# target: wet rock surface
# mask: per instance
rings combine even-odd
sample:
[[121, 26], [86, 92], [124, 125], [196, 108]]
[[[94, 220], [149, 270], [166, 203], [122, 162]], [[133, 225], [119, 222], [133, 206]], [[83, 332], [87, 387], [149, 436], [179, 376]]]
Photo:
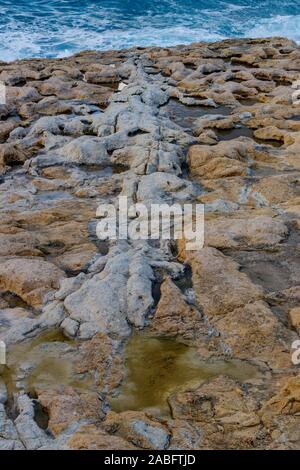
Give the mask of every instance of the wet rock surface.
[[[7, 104], [0, 106], [0, 339], [7, 344], [7, 364], [0, 369], [0, 449], [300, 449], [299, 370], [291, 361], [291, 348], [300, 331], [300, 233], [300, 108], [293, 100], [293, 83], [299, 79], [299, 46], [283, 38], [200, 43], [170, 48], [149, 48], [107, 52], [84, 52], [65, 59], [26, 60], [0, 65], [0, 79], [6, 84]], [[96, 237], [97, 207], [105, 203], [117, 204], [118, 195], [127, 196], [129, 203], [205, 203], [205, 247], [199, 251], [186, 251], [185, 240], [175, 242], [120, 240], [101, 241]]]

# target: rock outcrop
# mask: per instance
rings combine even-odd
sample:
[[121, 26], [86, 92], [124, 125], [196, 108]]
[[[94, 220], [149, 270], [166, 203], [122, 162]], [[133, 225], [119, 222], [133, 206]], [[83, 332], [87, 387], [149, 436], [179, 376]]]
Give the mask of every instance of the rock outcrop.
[[[299, 79], [299, 46], [285, 38], [232, 40], [167, 48], [151, 47], [109, 52], [84, 52], [65, 59], [42, 59], [0, 64], [0, 78], [7, 86], [7, 105], [0, 105], [0, 339], [7, 343], [7, 365], [0, 370], [0, 449], [299, 449], [299, 373], [290, 353], [300, 331], [300, 162], [300, 108], [293, 98], [293, 83]], [[126, 381], [126, 345], [140, 329], [151, 337], [162, 338], [193, 348], [193, 356], [210, 365], [216, 360], [254, 368], [257, 374], [250, 376], [215, 371], [169, 391], [164, 408], [112, 410], [110, 399], [120, 392], [119, 386]], [[186, 250], [186, 240], [100, 240], [97, 236], [97, 206], [111, 203], [117, 208], [118, 196], [126, 196], [129, 204], [171, 204], [200, 203], [205, 205], [205, 242], [202, 250]]]

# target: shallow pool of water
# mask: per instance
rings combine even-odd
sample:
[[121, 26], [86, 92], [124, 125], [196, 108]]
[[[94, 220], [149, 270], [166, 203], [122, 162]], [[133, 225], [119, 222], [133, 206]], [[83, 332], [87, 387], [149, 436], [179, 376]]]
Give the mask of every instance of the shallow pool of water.
[[182, 127], [187, 131], [192, 131], [196, 119], [204, 116], [213, 114], [216, 115], [222, 115], [227, 116], [232, 112], [232, 108], [227, 106], [209, 107], [201, 106], [197, 105], [189, 106], [185, 105], [176, 99], [171, 99], [162, 109], [175, 123]]
[[76, 355], [76, 348], [75, 343], [64, 336], [60, 330], [53, 330], [42, 334], [30, 340], [11, 346], [7, 348], [7, 365], [3, 367], [0, 373], [6, 385], [8, 393], [8, 408], [14, 407], [14, 394], [22, 389], [31, 396], [34, 397], [37, 389], [43, 389], [54, 388], [61, 386], [70, 386], [78, 390], [88, 390], [93, 388], [93, 381], [91, 376], [83, 376], [76, 374], [74, 366], [74, 359]]
[[147, 410], [161, 415], [170, 413], [167, 401], [168, 396], [177, 389], [184, 388], [213, 377], [224, 374], [242, 381], [252, 378], [258, 374], [257, 368], [247, 362], [238, 360], [212, 359], [208, 361], [201, 360], [196, 348], [188, 346], [175, 340], [150, 337], [143, 333], [135, 333], [129, 341], [125, 350], [125, 362], [127, 370], [127, 374], [116, 395], [109, 400], [110, 405], [113, 410], [119, 412], [129, 410]]
[[240, 126], [242, 127], [238, 127], [226, 130], [220, 129], [216, 129], [217, 133], [218, 136], [221, 141], [226, 141], [234, 139], [241, 137], [246, 137], [253, 138], [253, 131], [245, 126]]

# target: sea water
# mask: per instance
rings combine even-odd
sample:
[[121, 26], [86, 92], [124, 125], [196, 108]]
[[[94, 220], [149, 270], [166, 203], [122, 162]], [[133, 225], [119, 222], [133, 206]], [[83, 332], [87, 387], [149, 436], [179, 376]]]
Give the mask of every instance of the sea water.
[[128, 48], [134, 46], [146, 46], [150, 45], [167, 46], [200, 41], [213, 41], [227, 38], [246, 37], [285, 36], [300, 42], [300, 0], [114, 0], [0, 0], [0, 60], [7, 61], [24, 58], [39, 57], [64, 57], [82, 50], [102, 50]]

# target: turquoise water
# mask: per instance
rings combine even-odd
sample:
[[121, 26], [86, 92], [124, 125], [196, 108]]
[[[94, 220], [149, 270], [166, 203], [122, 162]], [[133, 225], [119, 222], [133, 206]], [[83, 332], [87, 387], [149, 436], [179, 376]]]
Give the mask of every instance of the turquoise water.
[[271, 0], [267, 1], [249, 0], [95, 0], [0, 0], [0, 60], [11, 60], [27, 57], [62, 57], [84, 49], [95, 49], [99, 50], [127, 48], [136, 45], [160, 45], [165, 46], [204, 40], [209, 41], [222, 39], [228, 37], [253, 37], [279, 35], [288, 37], [300, 42], [300, 0]]

